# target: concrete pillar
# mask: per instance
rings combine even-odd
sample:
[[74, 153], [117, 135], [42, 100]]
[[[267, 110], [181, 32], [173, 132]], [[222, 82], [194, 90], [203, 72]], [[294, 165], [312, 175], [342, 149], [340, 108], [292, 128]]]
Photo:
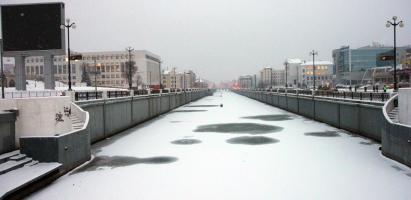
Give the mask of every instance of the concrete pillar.
[[26, 77], [25, 60], [26, 56], [20, 55], [16, 56], [15, 57], [15, 76], [16, 86], [16, 90], [26, 90]]
[[54, 90], [55, 88], [55, 70], [56, 70], [53, 63], [53, 55], [48, 55], [44, 56], [44, 72], [43, 70], [44, 75], [44, 79], [45, 89], [49, 89]]
[[103, 90], [102, 93], [102, 99], [107, 99], [108, 98], [107, 91], [108, 90]]

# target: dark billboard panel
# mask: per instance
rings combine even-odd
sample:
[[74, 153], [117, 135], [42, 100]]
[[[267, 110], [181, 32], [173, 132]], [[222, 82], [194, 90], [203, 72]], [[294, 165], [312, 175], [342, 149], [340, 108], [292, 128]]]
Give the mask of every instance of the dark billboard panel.
[[43, 4], [35, 4], [13, 5], [1, 5], [2, 30], [3, 42], [5, 52], [20, 51], [56, 50], [60, 50], [64, 49], [64, 30], [60, 30], [60, 25], [64, 23], [64, 3], [47, 3]]

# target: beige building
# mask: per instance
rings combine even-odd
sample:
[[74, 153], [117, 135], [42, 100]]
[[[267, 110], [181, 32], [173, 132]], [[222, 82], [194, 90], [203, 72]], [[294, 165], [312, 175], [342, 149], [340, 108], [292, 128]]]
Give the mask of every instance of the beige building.
[[165, 88], [184, 88], [182, 89], [194, 88], [196, 87], [195, 82], [196, 84], [196, 75], [193, 71], [189, 70], [188, 72], [184, 71], [185, 72], [177, 72], [175, 67], [170, 71], [164, 71], [162, 77], [162, 83]]
[[[328, 86], [332, 84], [333, 74], [333, 63], [328, 61], [315, 61], [315, 81], [316, 87], [321, 86]], [[302, 70], [301, 80], [303, 80], [303, 87], [307, 87], [311, 88], [313, 86], [314, 80], [314, 72], [313, 63], [312, 61], [306, 62], [305, 61], [301, 64]]]
[[[74, 54], [82, 54], [82, 60], [76, 60], [71, 62], [71, 72], [73, 85], [80, 85], [83, 80], [82, 76], [87, 74], [92, 86], [95, 86], [95, 76], [97, 77], [97, 86], [115, 87], [128, 88], [127, 64], [129, 60], [129, 56], [127, 51], [110, 51], [108, 52], [94, 52], [72, 53]], [[135, 87], [145, 88], [152, 87], [159, 87], [160, 79], [160, 72], [161, 58], [158, 56], [148, 51], [142, 50], [136, 50], [131, 53], [131, 60], [134, 64], [135, 70], [132, 77], [132, 86]], [[26, 57], [26, 73], [27, 79], [38, 80], [43, 80], [44, 64], [43, 57], [38, 56], [36, 57]], [[53, 63], [55, 67], [55, 79], [64, 83], [68, 83], [68, 69], [66, 56], [55, 56], [53, 59]]]

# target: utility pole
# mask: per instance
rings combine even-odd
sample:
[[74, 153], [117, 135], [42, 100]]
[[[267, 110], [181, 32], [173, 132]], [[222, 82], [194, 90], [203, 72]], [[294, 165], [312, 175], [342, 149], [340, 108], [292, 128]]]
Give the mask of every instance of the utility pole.
[[132, 68], [131, 59], [131, 52], [135, 51], [134, 50], [132, 47], [128, 47], [127, 46], [126, 51], [128, 51], [128, 57], [129, 59], [128, 64], [129, 78], [128, 76], [129, 82], [128, 80], [129, 84], [129, 88], [131, 91], [132, 87], [132, 71], [131, 66]]
[[312, 54], [313, 60], [313, 87], [315, 92], [316, 88], [315, 83], [316, 81], [316, 74], [315, 59], [315, 55], [319, 55], [317, 54], [319, 53], [314, 50], [313, 49], [310, 53], [311, 56]]

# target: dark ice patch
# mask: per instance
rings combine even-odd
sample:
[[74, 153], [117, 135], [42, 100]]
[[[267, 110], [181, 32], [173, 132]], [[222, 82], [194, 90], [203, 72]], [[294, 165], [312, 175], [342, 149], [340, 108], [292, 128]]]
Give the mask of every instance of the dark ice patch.
[[171, 142], [172, 144], [181, 145], [189, 145], [201, 143], [201, 140], [193, 139], [178, 139], [180, 140], [175, 140]]
[[240, 137], [232, 138], [225, 141], [228, 143], [233, 144], [252, 145], [262, 145], [275, 143], [279, 142], [279, 140], [267, 137], [259, 136], [244, 136]]
[[188, 106], [183, 106], [186, 107], [218, 107], [221, 105], [186, 105]]
[[335, 131], [325, 131], [321, 132], [311, 132], [303, 133], [307, 136], [325, 137], [339, 137], [340, 135]]
[[174, 113], [178, 112], [183, 113], [184, 112], [185, 114], [185, 112], [189, 113], [194, 112], [204, 112], [208, 110], [173, 110], [175, 111], [171, 111], [170, 113]]
[[182, 121], [170, 121], [170, 123], [180, 123]]
[[244, 119], [256, 119], [266, 121], [280, 121], [291, 120], [292, 118], [288, 115], [283, 114], [280, 114], [276, 115], [261, 115], [251, 116], [241, 117]]
[[199, 126], [193, 131], [198, 132], [212, 132], [223, 133], [250, 134], [264, 134], [278, 132], [283, 130], [283, 128], [281, 127], [269, 125], [253, 123], [223, 123], [221, 124], [212, 124]]
[[358, 144], [367, 145], [373, 145], [377, 143], [371, 141], [367, 142], [362, 141]]
[[178, 160], [177, 158], [173, 157], [163, 156], [155, 157], [141, 158], [126, 156], [95, 156], [94, 159], [85, 165], [79, 168], [72, 173], [70, 174], [74, 174], [88, 171], [92, 171], [101, 170], [102, 167], [109, 167], [112, 169], [119, 167], [121, 167], [138, 164], [166, 164], [174, 162]]

